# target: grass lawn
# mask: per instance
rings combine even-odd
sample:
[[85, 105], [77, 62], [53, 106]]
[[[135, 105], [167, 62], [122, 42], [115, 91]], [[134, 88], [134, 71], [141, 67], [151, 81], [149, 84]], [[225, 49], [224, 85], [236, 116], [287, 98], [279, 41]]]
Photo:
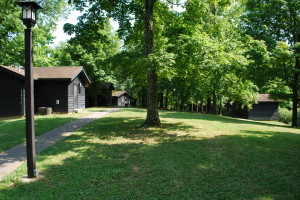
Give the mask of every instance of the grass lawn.
[[[25, 125], [25, 118], [19, 118], [17, 119], [0, 120], [0, 153], [12, 147], [25, 141], [25, 134], [26, 130]], [[50, 115], [45, 115], [43, 116], [39, 115], [35, 116], [35, 130], [36, 136], [40, 135], [48, 131], [66, 123], [74, 120], [82, 116], [87, 115], [87, 113], [81, 113], [77, 114], [72, 114]]]
[[92, 122], [75, 134], [49, 148], [37, 157], [37, 167], [42, 175], [36, 181], [29, 183], [22, 183], [19, 178], [27, 173], [24, 165], [0, 182], [0, 199], [39, 199], [138, 199], [154, 199], [179, 199], [209, 199], [259, 199], [263, 200], [280, 199], [300, 199], [300, 129], [293, 129], [278, 123], [263, 123], [202, 114], [164, 111], [159, 112], [163, 123], [160, 128], [144, 128], [140, 126], [144, 121], [147, 110], [129, 108], [125, 108], [106, 117]]

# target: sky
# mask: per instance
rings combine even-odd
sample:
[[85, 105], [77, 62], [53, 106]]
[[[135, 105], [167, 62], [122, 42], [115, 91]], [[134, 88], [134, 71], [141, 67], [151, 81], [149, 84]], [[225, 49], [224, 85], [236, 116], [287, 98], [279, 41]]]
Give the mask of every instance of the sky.
[[[76, 24], [77, 22], [77, 18], [81, 15], [79, 11], [74, 10], [68, 15], [70, 16], [66, 19], [63, 19], [58, 22], [57, 28], [54, 32], [53, 34], [55, 37], [53, 47], [57, 46], [60, 42], [63, 42], [68, 40], [73, 36], [70, 36], [64, 33], [63, 28], [64, 24], [67, 23]], [[116, 30], [118, 29], [118, 23], [115, 21], [111, 20], [111, 23], [115, 31]], [[173, 10], [180, 12], [182, 12], [184, 9], [182, 7], [175, 6], [174, 5]], [[181, 0], [182, 4], [185, 0]]]

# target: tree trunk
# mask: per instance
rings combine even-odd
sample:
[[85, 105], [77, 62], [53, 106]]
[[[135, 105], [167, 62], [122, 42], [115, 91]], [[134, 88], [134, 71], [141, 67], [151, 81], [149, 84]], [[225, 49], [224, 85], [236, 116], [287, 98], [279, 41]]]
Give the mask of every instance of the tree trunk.
[[216, 88], [214, 84], [213, 93], [213, 103], [212, 114], [217, 114], [217, 101]]
[[160, 92], [159, 94], [159, 98], [160, 106], [158, 107], [163, 108], [164, 107], [163, 100], [164, 100], [163, 97], [164, 96], [163, 93], [164, 92]]
[[222, 111], [223, 107], [222, 102], [222, 97], [221, 95], [220, 100], [219, 113], [219, 115], [222, 115]]
[[203, 113], [204, 112], [203, 107], [203, 98], [200, 102], [200, 112]]
[[164, 104], [165, 107], [163, 108], [167, 109], [168, 107], [168, 96], [169, 94], [167, 89], [165, 97], [165, 106]]
[[184, 111], [184, 98], [182, 96], [180, 103], [180, 111]]
[[209, 98], [207, 98], [207, 105], [206, 112], [209, 113], [211, 112], [211, 99]]
[[[298, 98], [299, 82], [299, 78], [300, 62], [300, 58], [298, 57], [296, 57], [295, 68], [296, 69], [294, 73], [294, 81], [292, 89], [293, 95], [292, 99], [293, 103], [292, 114], [292, 125], [293, 127], [298, 126], [298, 118], [297, 114], [298, 102]], [[299, 52], [299, 50], [296, 51]]]
[[94, 106], [97, 107], [98, 105], [98, 101], [97, 94], [94, 94]]
[[[155, 126], [160, 125], [160, 120], [158, 112], [158, 100], [157, 95], [158, 97], [157, 80], [157, 73], [155, 68], [151, 65], [148, 66], [149, 71], [147, 76], [148, 84], [148, 103], [147, 116], [146, 120], [144, 124], [148, 126]], [[145, 29], [144, 33], [145, 39], [145, 57], [147, 57], [154, 52], [154, 44], [153, 46], [154, 41], [153, 22], [153, 12], [154, 4], [156, 0], [145, 0]]]

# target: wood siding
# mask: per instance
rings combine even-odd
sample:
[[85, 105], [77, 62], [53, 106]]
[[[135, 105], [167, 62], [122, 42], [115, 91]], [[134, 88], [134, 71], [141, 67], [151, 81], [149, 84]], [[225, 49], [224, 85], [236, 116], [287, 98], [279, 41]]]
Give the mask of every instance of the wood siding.
[[[69, 83], [68, 88], [68, 112], [72, 112], [75, 109], [84, 109], [85, 107], [85, 98], [86, 100], [85, 93], [85, 88], [83, 85], [83, 81], [78, 77], [76, 77], [73, 81]], [[77, 98], [76, 96], [76, 92], [73, 90], [77, 90]]]
[[[68, 81], [52, 80], [38, 80], [40, 81], [35, 81], [35, 111], [37, 112], [39, 107], [51, 107], [53, 112], [68, 112]], [[58, 100], [59, 102], [56, 101]]]
[[128, 94], [124, 94], [119, 97], [113, 97], [113, 105], [121, 106], [122, 107], [129, 106], [133, 105], [131, 103], [131, 96], [127, 95]]
[[268, 102], [266, 103], [260, 103], [253, 105], [253, 110], [252, 108], [249, 112], [248, 118], [254, 120], [278, 120], [279, 116], [278, 113], [278, 104], [277, 102], [271, 103], [273, 102]]
[[15, 116], [20, 116], [24, 115], [23, 111], [24, 103], [24, 81], [21, 79], [7, 73], [0, 71], [0, 117]]

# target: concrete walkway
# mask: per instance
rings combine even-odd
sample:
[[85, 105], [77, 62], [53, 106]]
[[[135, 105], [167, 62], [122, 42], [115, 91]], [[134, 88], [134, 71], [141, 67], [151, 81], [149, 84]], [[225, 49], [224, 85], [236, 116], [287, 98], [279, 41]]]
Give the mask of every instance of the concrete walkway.
[[[65, 124], [59, 127], [49, 131], [40, 136], [36, 137], [36, 153], [39, 153], [45, 149], [52, 145], [56, 142], [63, 139], [68, 136], [72, 134], [80, 128], [94, 120], [101, 118], [108, 114], [120, 109], [118, 108], [113, 108], [107, 111], [101, 112], [94, 112], [87, 116], [83, 117], [71, 122]], [[0, 154], [0, 181], [2, 178], [10, 173], [22, 164], [26, 159], [26, 143], [22, 143]]]

